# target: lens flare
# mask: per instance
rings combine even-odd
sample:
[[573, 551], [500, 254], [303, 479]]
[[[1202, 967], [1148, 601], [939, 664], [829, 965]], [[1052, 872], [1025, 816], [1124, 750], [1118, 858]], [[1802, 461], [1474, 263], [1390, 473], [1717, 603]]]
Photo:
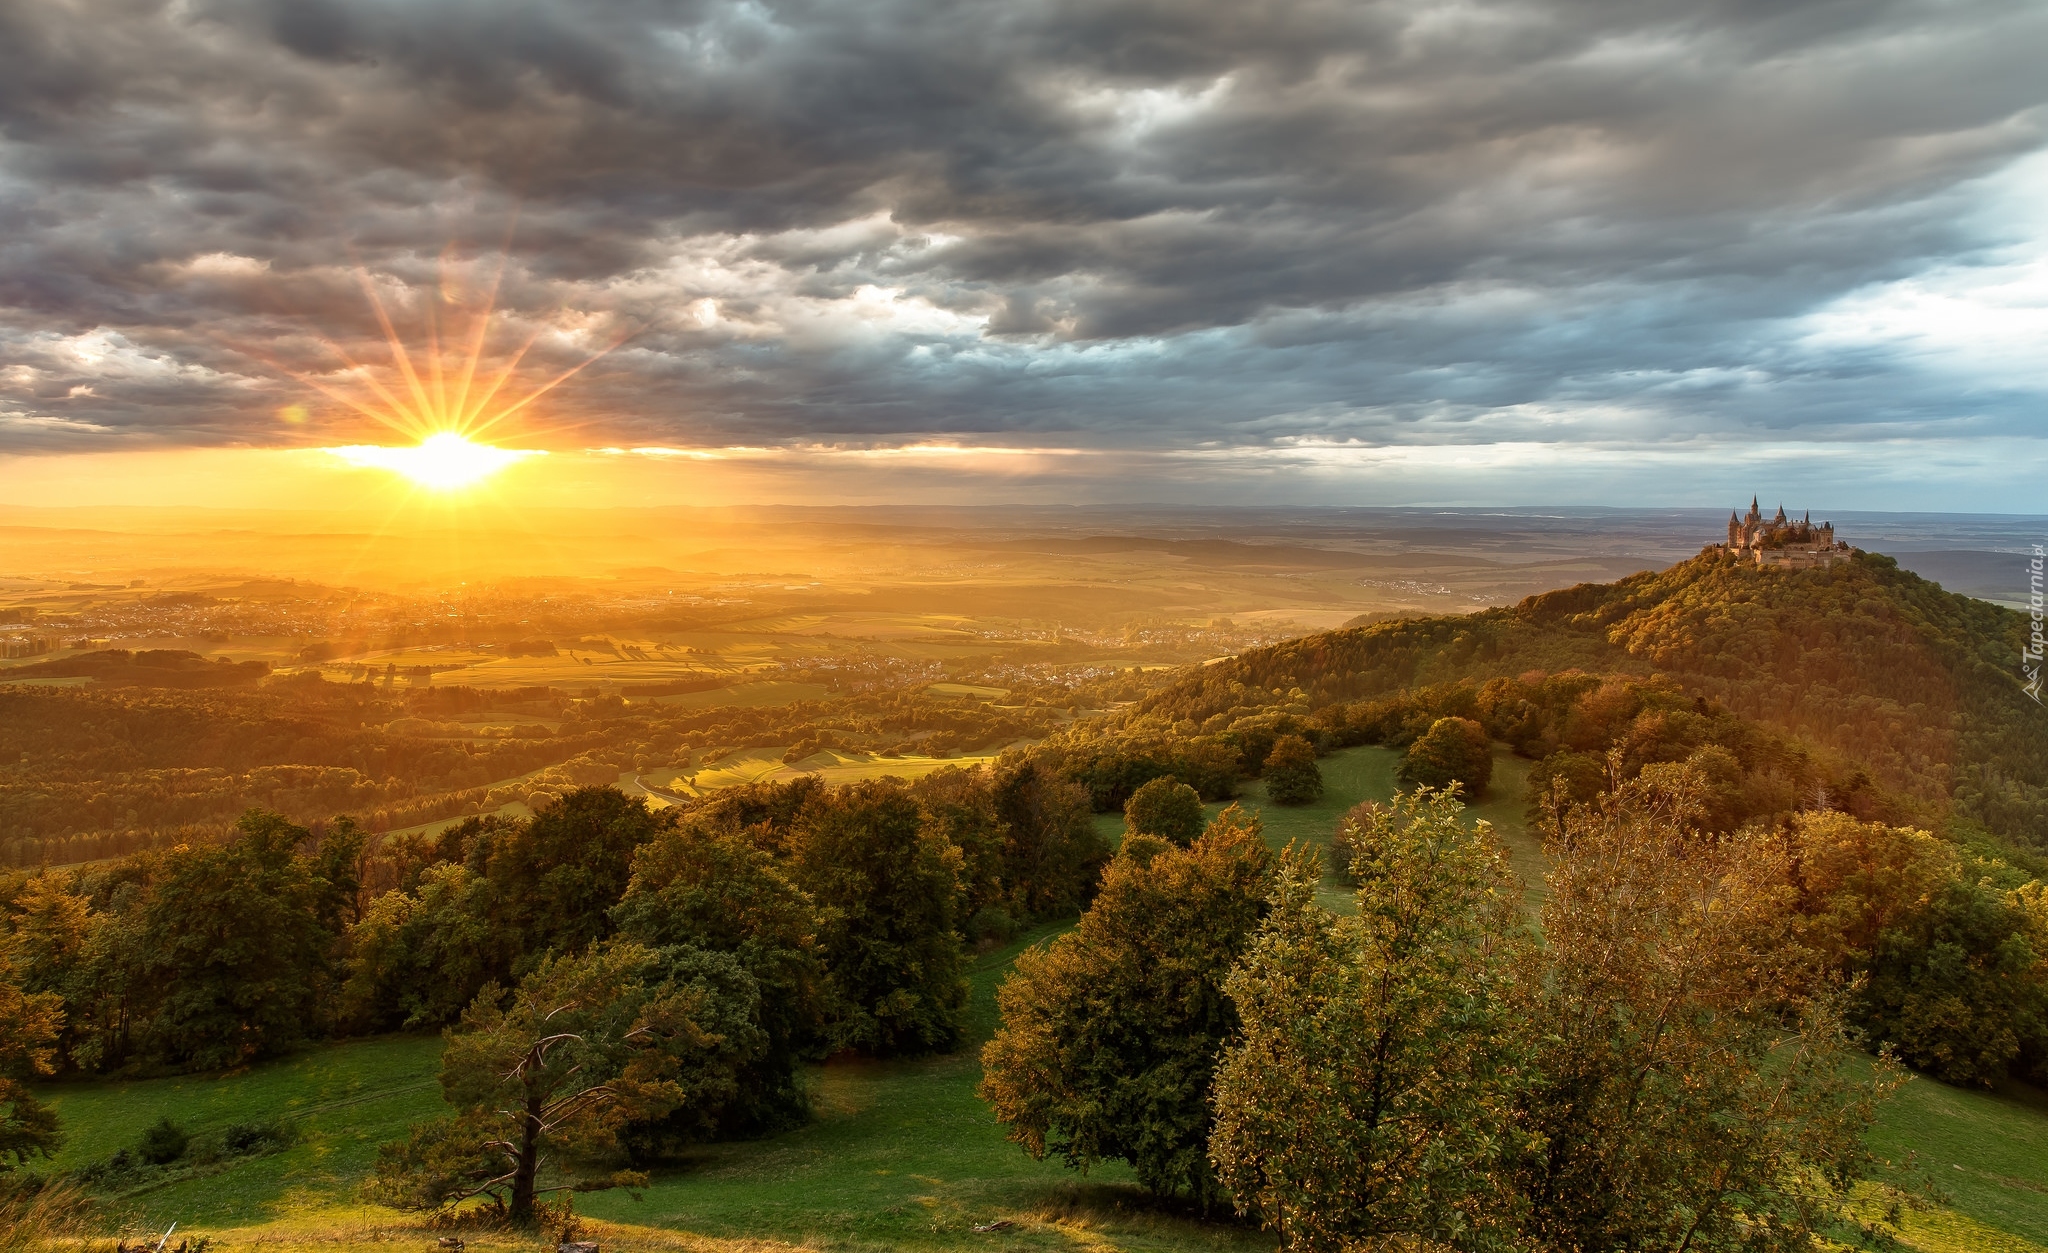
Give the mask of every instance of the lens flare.
[[509, 449], [475, 443], [454, 432], [445, 430], [409, 447], [362, 445], [331, 448], [324, 451], [354, 466], [387, 470], [399, 474], [420, 486], [439, 491], [454, 491], [471, 486], [522, 460], [547, 454], [541, 451]]

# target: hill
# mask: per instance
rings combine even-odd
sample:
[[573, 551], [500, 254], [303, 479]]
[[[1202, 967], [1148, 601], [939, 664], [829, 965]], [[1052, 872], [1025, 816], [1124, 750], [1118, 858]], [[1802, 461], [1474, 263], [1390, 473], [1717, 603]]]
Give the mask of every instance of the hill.
[[1426, 685], [1576, 670], [1662, 677], [1743, 717], [1790, 733], [1859, 764], [1883, 788], [2037, 849], [2048, 845], [2048, 717], [2023, 689], [2019, 661], [2028, 620], [2016, 611], [1945, 591], [1879, 555], [1864, 553], [1826, 570], [1766, 570], [1707, 552], [1661, 571], [1638, 574], [1611, 584], [1584, 584], [1471, 615], [1400, 620], [1318, 634], [1247, 652], [1186, 675], [1138, 704], [1134, 715], [1196, 722], [1281, 701], [1310, 709]]

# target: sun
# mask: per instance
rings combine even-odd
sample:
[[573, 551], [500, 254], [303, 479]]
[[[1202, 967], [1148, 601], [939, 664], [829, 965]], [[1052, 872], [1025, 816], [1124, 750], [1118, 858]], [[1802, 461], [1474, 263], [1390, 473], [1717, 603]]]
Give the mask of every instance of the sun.
[[[623, 338], [590, 352], [579, 363], [531, 386], [516, 382], [521, 365], [547, 328], [536, 329], [518, 348], [499, 355], [496, 369], [485, 368], [486, 350], [503, 264], [476, 307], [467, 312], [468, 327], [457, 334], [445, 324], [440, 299], [430, 299], [423, 305], [425, 353], [416, 361], [365, 269], [356, 271], [390, 352], [389, 368], [371, 369], [330, 340], [326, 343], [346, 368], [323, 376], [283, 371], [356, 413], [391, 429], [409, 441], [398, 445], [361, 444], [321, 450], [354, 466], [390, 471], [431, 492], [452, 493], [477, 486], [512, 465], [545, 452], [501, 447], [472, 438], [530, 409], [538, 400], [617, 347]], [[304, 421], [304, 407], [291, 406], [285, 421]], [[459, 324], [464, 302], [457, 298], [453, 316]], [[452, 287], [444, 273], [443, 296]]]
[[331, 448], [325, 451], [355, 466], [387, 470], [403, 476], [419, 486], [437, 491], [450, 492], [476, 485], [500, 471], [527, 458], [546, 456], [543, 451], [509, 449], [473, 442], [456, 432], [444, 431], [427, 437], [415, 446], [360, 445]]

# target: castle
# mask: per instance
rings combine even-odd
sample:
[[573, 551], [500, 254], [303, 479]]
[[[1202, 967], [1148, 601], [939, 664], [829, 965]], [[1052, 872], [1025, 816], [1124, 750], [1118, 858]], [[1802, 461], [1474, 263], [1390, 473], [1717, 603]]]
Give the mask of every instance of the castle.
[[1763, 519], [1754, 496], [1747, 517], [1739, 517], [1731, 510], [1726, 544], [1712, 547], [1734, 554], [1738, 560], [1753, 559], [1757, 566], [1779, 568], [1825, 568], [1839, 561], [1847, 560], [1852, 551], [1846, 542], [1836, 540], [1832, 523], [1827, 521], [1815, 527], [1809, 515], [1796, 522], [1788, 521], [1782, 505], [1772, 519]]

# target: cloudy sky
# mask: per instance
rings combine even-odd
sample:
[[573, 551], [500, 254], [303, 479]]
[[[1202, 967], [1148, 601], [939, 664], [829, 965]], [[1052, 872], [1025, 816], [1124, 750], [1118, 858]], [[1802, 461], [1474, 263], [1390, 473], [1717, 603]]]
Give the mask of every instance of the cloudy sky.
[[2028, 0], [1691, 0], [832, 0], [0, 0], [0, 500], [42, 500], [30, 483], [86, 483], [109, 460], [388, 442], [374, 386], [405, 392], [377, 309], [423, 371], [437, 332], [453, 379], [485, 305], [478, 379], [516, 363], [500, 402], [586, 367], [488, 432], [563, 466], [613, 461], [645, 493], [722, 468], [763, 495], [863, 498], [894, 493], [1402, 503], [1714, 503], [1747, 487], [1821, 505], [2042, 512], [2048, 355], [2048, 7]]

